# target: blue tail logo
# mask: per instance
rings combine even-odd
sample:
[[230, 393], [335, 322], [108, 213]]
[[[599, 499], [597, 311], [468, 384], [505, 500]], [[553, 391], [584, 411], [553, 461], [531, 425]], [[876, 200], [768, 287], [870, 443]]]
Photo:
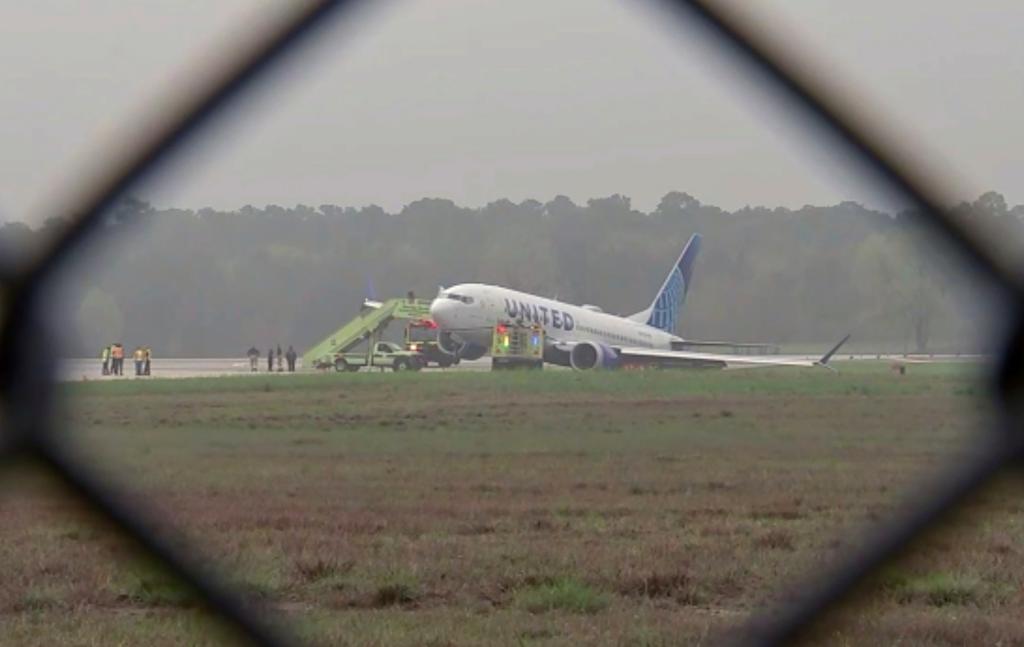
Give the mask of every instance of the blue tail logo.
[[702, 238], [699, 234], [694, 234], [684, 248], [677, 262], [673, 267], [651, 305], [645, 313], [647, 315], [645, 323], [674, 335], [678, 322], [680, 309], [684, 302], [690, 286], [696, 258], [700, 250]]

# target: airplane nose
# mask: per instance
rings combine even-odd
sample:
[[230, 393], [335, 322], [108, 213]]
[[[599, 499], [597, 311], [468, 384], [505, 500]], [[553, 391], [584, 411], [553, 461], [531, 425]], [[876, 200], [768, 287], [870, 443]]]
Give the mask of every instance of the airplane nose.
[[442, 328], [447, 325], [451, 318], [451, 309], [452, 303], [449, 299], [437, 298], [432, 301], [430, 308], [430, 313], [432, 320]]

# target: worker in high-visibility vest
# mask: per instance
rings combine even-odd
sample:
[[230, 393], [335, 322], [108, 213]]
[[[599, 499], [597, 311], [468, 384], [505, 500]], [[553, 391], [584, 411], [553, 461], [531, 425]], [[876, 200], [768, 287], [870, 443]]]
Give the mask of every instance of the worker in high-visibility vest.
[[143, 374], [147, 376], [151, 375], [151, 368], [152, 352], [151, 347], [146, 346], [148, 347], [144, 347], [144, 361]]
[[102, 369], [101, 374], [105, 376], [110, 374], [109, 366], [110, 362], [110, 353], [111, 349], [110, 346], [104, 346], [101, 351]]
[[141, 346], [136, 348], [133, 354], [133, 358], [135, 363], [135, 376], [142, 376], [143, 367], [144, 365], [145, 355], [144, 351]]

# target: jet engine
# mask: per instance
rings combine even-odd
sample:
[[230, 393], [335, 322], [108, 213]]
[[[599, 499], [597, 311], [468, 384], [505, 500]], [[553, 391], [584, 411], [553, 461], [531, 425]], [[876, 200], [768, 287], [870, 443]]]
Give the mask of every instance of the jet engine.
[[451, 336], [451, 333], [446, 331], [439, 331], [437, 340], [439, 348], [444, 352], [450, 355], [457, 355], [463, 343], [455, 341]]
[[612, 369], [617, 367], [619, 363], [618, 353], [612, 348], [602, 343], [588, 342], [582, 342], [574, 346], [570, 353], [570, 364], [573, 369], [579, 370], [602, 369]]
[[438, 346], [442, 351], [459, 359], [474, 360], [481, 358], [486, 354], [487, 349], [479, 344], [461, 342], [453, 339], [450, 332], [442, 331], [438, 335]]

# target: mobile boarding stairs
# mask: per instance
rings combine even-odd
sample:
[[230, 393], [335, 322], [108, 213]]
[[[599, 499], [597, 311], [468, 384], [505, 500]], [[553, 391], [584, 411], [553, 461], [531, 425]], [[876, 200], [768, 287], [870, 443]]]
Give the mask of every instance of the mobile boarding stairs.
[[314, 368], [328, 364], [333, 366], [335, 356], [350, 350], [364, 340], [368, 340], [368, 354], [373, 349], [381, 334], [391, 321], [397, 319], [408, 320], [429, 319], [431, 299], [396, 298], [381, 302], [365, 300], [358, 315], [329, 336], [306, 351], [302, 358], [304, 367]]

